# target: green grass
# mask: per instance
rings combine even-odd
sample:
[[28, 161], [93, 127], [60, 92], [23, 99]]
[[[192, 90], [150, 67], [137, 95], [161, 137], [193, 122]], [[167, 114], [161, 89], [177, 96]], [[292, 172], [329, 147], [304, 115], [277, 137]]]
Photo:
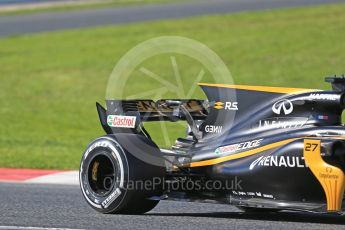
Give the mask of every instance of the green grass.
[[[182, 20], [166, 21], [110, 27], [41, 34], [30, 36], [17, 36], [0, 39], [0, 96], [1, 100], [0, 115], [1, 125], [0, 132], [0, 167], [18, 167], [76, 169], [85, 146], [93, 139], [103, 134], [95, 109], [95, 101], [103, 102], [108, 77], [117, 61], [132, 47], [147, 39], [163, 35], [179, 35], [195, 39], [204, 43], [217, 52], [230, 68], [236, 84], [281, 86], [328, 89], [329, 85], [322, 81], [326, 75], [345, 72], [345, 14], [345, 4], [305, 8], [240, 14], [224, 16], [211, 16]], [[169, 61], [165, 56], [153, 59], [150, 66], [155, 72], [162, 73], [169, 77], [173, 76]], [[132, 94], [136, 89], [148, 87], [152, 82], [134, 81], [127, 92]], [[190, 65], [190, 61], [183, 66], [183, 76], [194, 76], [198, 68]], [[180, 135], [181, 131], [180, 126], [170, 124], [173, 135]], [[164, 143], [159, 131], [155, 133], [159, 143]], [[186, 57], [177, 57], [180, 62]]]
[[152, 4], [161, 3], [170, 3], [182, 1], [183, 0], [107, 0], [105, 1], [99, 0], [99, 2], [89, 2], [72, 4], [58, 5], [53, 3], [49, 5], [43, 7], [29, 8], [21, 8], [10, 10], [4, 10], [0, 8], [0, 16], [6, 16], [26, 14], [40, 13], [60, 11], [83, 10], [89, 9], [108, 8], [124, 7], [136, 5]]

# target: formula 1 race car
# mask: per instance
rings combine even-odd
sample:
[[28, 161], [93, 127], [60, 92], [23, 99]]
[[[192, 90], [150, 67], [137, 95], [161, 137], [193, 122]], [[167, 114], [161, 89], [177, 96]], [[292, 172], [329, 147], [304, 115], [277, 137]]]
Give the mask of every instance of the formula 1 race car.
[[[342, 113], [345, 108], [345, 78], [329, 77], [325, 80], [331, 83], [333, 90], [327, 91], [304, 89], [235, 85], [209, 84], [199, 84], [209, 100], [188, 99], [184, 100], [106, 100], [106, 109], [97, 104], [100, 121], [107, 135], [94, 140], [87, 148], [82, 159], [80, 169], [80, 184], [83, 195], [90, 206], [101, 213], [124, 214], [142, 214], [154, 208], [160, 200], [171, 200], [219, 203], [233, 205], [245, 211], [272, 211], [289, 210], [340, 214], [345, 210], [343, 205], [345, 177], [345, 127], [341, 124]], [[164, 149], [157, 146], [145, 128], [143, 123], [173, 121], [185, 121], [189, 126], [185, 137], [178, 138], [173, 146]]]

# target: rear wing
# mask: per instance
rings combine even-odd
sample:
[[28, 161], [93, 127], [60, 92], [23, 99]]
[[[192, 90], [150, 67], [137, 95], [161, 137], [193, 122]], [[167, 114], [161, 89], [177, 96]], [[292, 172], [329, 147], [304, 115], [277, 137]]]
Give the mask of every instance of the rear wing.
[[148, 100], [106, 100], [106, 110], [98, 103], [96, 105], [100, 120], [104, 130], [109, 134], [117, 132], [126, 132], [135, 130], [141, 127], [143, 122], [162, 121], [172, 121], [187, 120], [188, 118], [181, 111], [181, 105], [186, 109], [194, 120], [205, 120], [208, 114], [204, 100], [188, 99], [183, 100], [177, 99], [163, 99], [158, 101]]

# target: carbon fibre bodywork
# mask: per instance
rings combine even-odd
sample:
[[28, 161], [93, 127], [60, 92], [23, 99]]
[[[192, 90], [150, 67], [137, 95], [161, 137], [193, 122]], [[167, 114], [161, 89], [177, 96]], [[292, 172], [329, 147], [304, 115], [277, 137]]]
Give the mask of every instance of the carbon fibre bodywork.
[[[227, 203], [242, 207], [325, 212], [340, 212], [344, 210], [335, 204], [342, 203], [344, 186], [343, 173], [345, 169], [345, 129], [340, 118], [345, 107], [344, 94], [345, 79], [329, 78], [334, 90], [328, 91], [305, 89], [207, 84], [200, 84], [208, 100], [161, 100], [156, 102], [149, 100], [134, 100], [130, 101], [116, 100], [107, 100], [107, 111], [97, 104], [102, 125], [107, 134], [132, 133], [151, 139], [144, 127], [144, 122], [155, 121], [169, 121], [186, 120], [190, 127], [188, 138], [177, 140], [178, 144], [167, 150], [162, 149], [161, 153], [167, 160], [166, 178], [171, 183], [184, 184], [191, 181], [202, 181], [201, 189], [182, 189], [183, 185], [175, 190], [167, 189], [164, 195], [156, 199], [164, 199]], [[109, 120], [109, 116], [126, 116], [135, 118], [132, 126], [123, 127], [120, 121]], [[321, 156], [318, 161], [304, 159], [309, 150]], [[211, 181], [219, 183], [218, 188], [205, 188], [204, 184]], [[316, 147], [310, 150], [308, 145]], [[321, 170], [326, 170], [326, 177]], [[327, 181], [325, 189], [323, 181]], [[334, 175], [335, 170], [341, 171]], [[233, 186], [235, 180], [238, 186]]]

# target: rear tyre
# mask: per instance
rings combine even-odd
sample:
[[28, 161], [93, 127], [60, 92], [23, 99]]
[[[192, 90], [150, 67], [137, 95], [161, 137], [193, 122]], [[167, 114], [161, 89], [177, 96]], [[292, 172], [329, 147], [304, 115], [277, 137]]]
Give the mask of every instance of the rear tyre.
[[122, 214], [127, 214], [131, 215], [136, 214], [138, 215], [143, 214], [150, 211], [156, 207], [158, 205], [159, 201], [157, 200], [150, 200], [146, 199], [138, 202], [134, 202], [133, 204], [129, 204], [126, 210], [123, 211]]
[[[80, 170], [80, 184], [83, 195], [89, 205], [96, 210], [102, 213], [109, 214], [142, 214], [151, 210], [157, 205], [159, 201], [153, 200], [149, 200], [150, 197], [162, 195], [162, 186], [165, 169], [161, 166], [151, 165], [137, 158], [128, 151], [127, 144], [135, 145], [136, 143], [142, 145], [150, 145], [150, 151], [154, 151], [151, 155], [159, 157], [160, 152], [155, 144], [138, 135], [130, 134], [124, 134], [125, 136], [118, 137], [116, 136], [106, 136], [97, 139], [90, 144], [85, 152], [81, 161]], [[126, 140], [122, 147], [119, 143], [119, 140]]]

